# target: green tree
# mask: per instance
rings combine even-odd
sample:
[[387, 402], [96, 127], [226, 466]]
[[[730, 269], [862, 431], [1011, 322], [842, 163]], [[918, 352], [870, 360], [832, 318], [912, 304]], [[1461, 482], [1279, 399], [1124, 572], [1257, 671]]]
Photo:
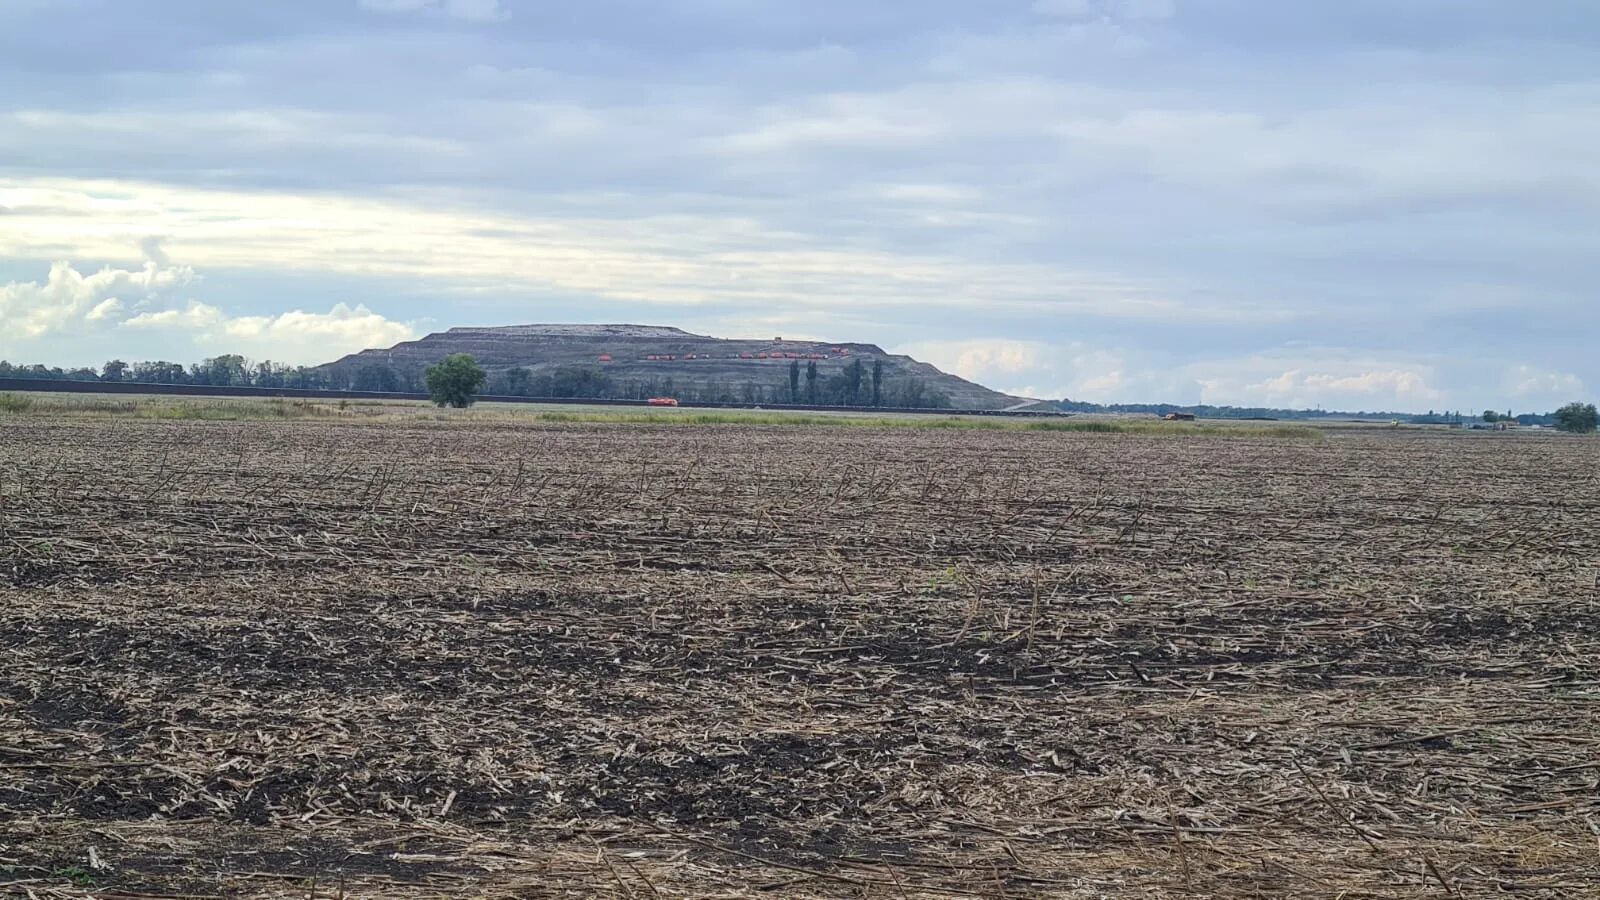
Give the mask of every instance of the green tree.
[[132, 380], [143, 383], [182, 384], [189, 381], [188, 374], [182, 364], [164, 361], [134, 363]]
[[818, 370], [815, 361], [810, 361], [807, 366], [806, 377], [808, 403], [815, 405], [817, 402], [817, 388]]
[[1497, 423], [1501, 418], [1498, 412], [1493, 410], [1485, 410], [1482, 417], [1484, 422], [1492, 424]]
[[245, 386], [249, 384], [249, 370], [245, 358], [238, 354], [226, 354], [210, 361], [214, 384], [225, 384], [231, 386]]
[[883, 362], [880, 357], [879, 359], [875, 359], [872, 371], [872, 407], [878, 407], [882, 406], [882, 390]]
[[1562, 407], [1554, 413], [1555, 427], [1561, 431], [1579, 434], [1594, 434], [1600, 421], [1600, 412], [1593, 403], [1585, 404], [1578, 402], [1573, 402]]
[[433, 402], [440, 407], [465, 408], [471, 405], [473, 398], [483, 387], [487, 380], [487, 374], [470, 354], [459, 353], [450, 355], [427, 369], [425, 378], [427, 388]]
[[533, 378], [530, 370], [524, 367], [515, 367], [508, 370], [504, 373], [505, 390], [509, 394], [515, 396], [529, 396]]
[[[548, 396], [563, 398], [606, 399], [612, 395], [611, 377], [597, 368], [582, 366], [558, 367], [551, 374], [551, 383]], [[670, 380], [666, 390], [671, 391]]]
[[320, 387], [322, 379], [319, 373], [315, 373], [307, 367], [300, 366], [291, 369], [286, 368], [283, 374], [282, 386], [287, 388], [304, 389]]
[[795, 360], [790, 362], [789, 385], [790, 402], [798, 404], [799, 400], [800, 368], [799, 361]]
[[266, 360], [257, 364], [251, 378], [251, 383], [256, 387], [278, 388], [286, 386], [285, 382], [290, 370], [287, 365]]
[[129, 368], [126, 362], [119, 360], [111, 360], [104, 365], [101, 375], [101, 380], [108, 382], [122, 382]]
[[401, 390], [399, 375], [390, 365], [378, 363], [371, 363], [364, 366], [356, 372], [352, 385], [352, 389], [360, 391], [389, 392], [397, 392]]
[[860, 405], [860, 398], [865, 376], [865, 369], [860, 359], [855, 359], [846, 369], [844, 375], [844, 387], [848, 405], [855, 406]]
[[249, 371], [243, 356], [236, 354], [224, 354], [216, 357], [206, 359], [191, 366], [191, 377], [194, 383], [221, 386], [245, 386], [249, 384]]

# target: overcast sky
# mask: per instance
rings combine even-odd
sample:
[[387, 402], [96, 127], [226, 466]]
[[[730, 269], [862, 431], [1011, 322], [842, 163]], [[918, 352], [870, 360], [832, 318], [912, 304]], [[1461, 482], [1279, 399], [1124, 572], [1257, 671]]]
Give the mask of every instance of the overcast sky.
[[189, 361], [224, 351], [307, 364], [456, 325], [607, 321], [673, 325], [721, 336], [788, 336], [877, 342], [1011, 392], [1051, 398], [1287, 405], [1353, 409], [1547, 409], [1600, 391], [1600, 8], [1589, 0], [373, 0], [0, 0], [0, 358], [95, 366], [113, 356]]

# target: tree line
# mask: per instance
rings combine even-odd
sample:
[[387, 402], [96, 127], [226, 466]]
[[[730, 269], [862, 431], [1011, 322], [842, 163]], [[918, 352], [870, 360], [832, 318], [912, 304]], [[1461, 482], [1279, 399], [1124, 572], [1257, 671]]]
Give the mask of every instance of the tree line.
[[[758, 404], [792, 404], [895, 408], [951, 408], [949, 396], [930, 389], [922, 378], [886, 378], [881, 359], [868, 368], [859, 358], [830, 376], [819, 371], [815, 361], [790, 363], [787, 380], [777, 382], [686, 379], [672, 376], [620, 379], [595, 366], [564, 366], [537, 372], [520, 366], [489, 374], [485, 393], [496, 395], [567, 399], [648, 399], [654, 397], [673, 397], [683, 401]], [[358, 371], [356, 381], [364, 380]]]
[[[1099, 404], [1081, 401], [1061, 400], [1053, 404], [1066, 412], [1144, 414], [1162, 416], [1172, 413], [1191, 413], [1204, 418], [1311, 420], [1333, 418], [1351, 418], [1377, 421], [1394, 420], [1423, 425], [1460, 425], [1476, 418], [1470, 413], [1431, 410], [1422, 414], [1390, 412], [1348, 411], [1205, 405], [1149, 404]], [[1489, 424], [1512, 423], [1524, 426], [1544, 426], [1574, 433], [1594, 433], [1596, 429], [1596, 404], [1576, 402], [1550, 413], [1521, 413], [1485, 411], [1481, 420]]]
[[[756, 381], [680, 380], [673, 378], [617, 379], [601, 369], [588, 366], [565, 366], [538, 372], [521, 366], [486, 374], [480, 389], [495, 395], [563, 399], [647, 399], [666, 395], [692, 402], [817, 405], [892, 408], [951, 408], [950, 399], [918, 378], [886, 379], [881, 358], [869, 368], [858, 358], [833, 375], [823, 375], [814, 361], [790, 361], [786, 380], [773, 383]], [[353, 368], [292, 366], [268, 360], [253, 362], [238, 354], [223, 354], [188, 365], [162, 360], [128, 362], [114, 358], [99, 369], [0, 362], [0, 378], [213, 386], [418, 393], [428, 391], [425, 374], [371, 361]], [[1346, 416], [1405, 419], [1415, 424], [1460, 424], [1468, 418], [1458, 411], [1415, 415], [1391, 413], [1341, 413], [1312, 410], [1159, 404], [1100, 404], [1063, 400], [1055, 405], [1068, 412], [1168, 413], [1187, 412], [1210, 418], [1270, 418], [1299, 419]], [[1594, 433], [1600, 424], [1595, 403], [1572, 402], [1551, 413], [1484, 412], [1481, 421], [1547, 426], [1574, 433]]]
[[1428, 424], [1461, 425], [1477, 421], [1490, 425], [1507, 424], [1551, 427], [1564, 432], [1584, 434], [1595, 433], [1600, 422], [1600, 411], [1594, 403], [1571, 402], [1550, 413], [1514, 413], [1509, 410], [1503, 413], [1496, 410], [1486, 410], [1479, 416], [1465, 415], [1459, 411], [1449, 411], [1440, 413], [1430, 410], [1427, 414], [1411, 417], [1412, 424]]
[[[690, 402], [815, 405], [896, 408], [951, 408], [949, 396], [931, 389], [922, 378], [886, 378], [882, 360], [875, 360], [869, 368], [859, 358], [832, 375], [820, 372], [815, 361], [791, 361], [785, 380], [772, 382], [662, 377], [619, 379], [593, 366], [563, 366], [541, 372], [522, 366], [487, 373], [479, 391], [492, 395], [564, 399], [644, 399], [667, 396]], [[413, 393], [428, 392], [426, 374], [379, 362], [322, 368], [296, 367], [270, 361], [253, 362], [238, 354], [224, 354], [187, 365], [166, 361], [109, 361], [100, 369], [16, 365], [0, 360], [0, 378], [44, 379], [110, 383], [130, 383]]]
[[100, 370], [84, 367], [65, 369], [38, 364], [22, 365], [0, 360], [0, 378], [64, 380], [109, 383], [133, 383], [312, 389], [332, 389], [353, 388], [351, 384], [337, 384], [327, 371], [301, 366], [295, 367], [271, 361], [251, 362], [241, 355], [230, 354], [209, 358], [190, 365], [166, 361], [142, 361], [130, 363], [120, 360], [109, 360]]

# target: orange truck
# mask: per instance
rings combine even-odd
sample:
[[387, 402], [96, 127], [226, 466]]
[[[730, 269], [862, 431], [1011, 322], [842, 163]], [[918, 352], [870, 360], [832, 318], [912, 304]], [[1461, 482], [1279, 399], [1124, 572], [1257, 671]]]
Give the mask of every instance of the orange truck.
[[678, 407], [680, 402], [675, 398], [651, 398], [646, 403], [651, 406], [670, 407]]

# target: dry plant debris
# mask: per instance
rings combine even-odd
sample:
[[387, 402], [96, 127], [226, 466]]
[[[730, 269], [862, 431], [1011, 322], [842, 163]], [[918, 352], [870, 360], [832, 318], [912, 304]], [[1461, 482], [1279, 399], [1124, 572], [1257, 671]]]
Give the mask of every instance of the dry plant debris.
[[1571, 897], [1600, 895], [1600, 444], [1590, 441], [1349, 430], [1312, 441], [973, 431], [570, 425], [62, 422], [23, 418], [0, 424], [0, 894], [41, 898], [270, 897]]

